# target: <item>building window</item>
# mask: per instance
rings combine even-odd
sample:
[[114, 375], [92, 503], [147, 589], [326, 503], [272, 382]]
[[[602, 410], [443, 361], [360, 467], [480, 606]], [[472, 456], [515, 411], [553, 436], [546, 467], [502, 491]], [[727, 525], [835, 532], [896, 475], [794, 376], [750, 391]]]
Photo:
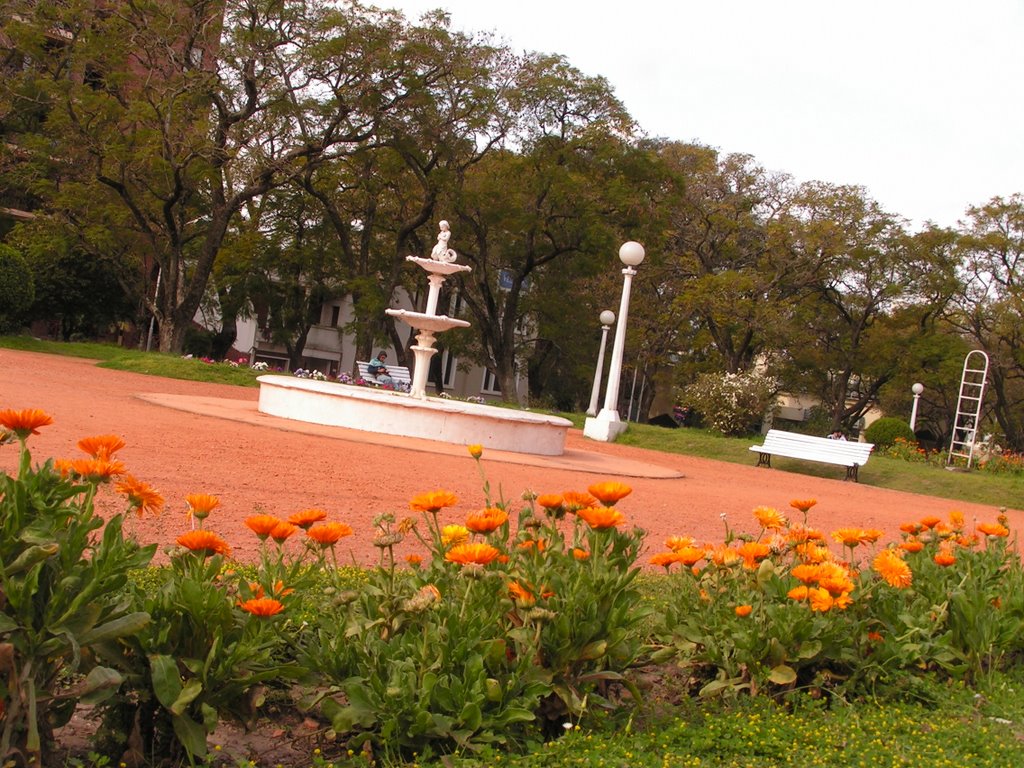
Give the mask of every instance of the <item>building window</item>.
[[445, 389], [451, 389], [455, 387], [455, 378], [457, 370], [457, 358], [446, 350], [443, 354], [442, 363], [443, 378], [442, 382]]
[[490, 370], [486, 369], [484, 373], [483, 383], [480, 391], [487, 394], [501, 395], [501, 390], [499, 384], [496, 378]]
[[330, 326], [336, 328], [338, 327], [340, 318], [340, 306], [334, 304], [331, 308], [331, 315]]

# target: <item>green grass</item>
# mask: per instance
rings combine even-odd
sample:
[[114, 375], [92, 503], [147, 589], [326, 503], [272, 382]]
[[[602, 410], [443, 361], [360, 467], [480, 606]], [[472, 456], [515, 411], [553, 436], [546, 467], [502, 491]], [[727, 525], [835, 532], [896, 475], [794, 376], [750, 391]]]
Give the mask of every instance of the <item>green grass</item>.
[[[967, 473], [946, 471], [941, 460], [934, 464], [914, 463], [876, 455], [860, 471], [860, 483], [867, 485], [998, 507], [1019, 508], [1024, 497], [1024, 475], [1000, 475], [976, 471]], [[210, 363], [159, 353], [125, 349], [109, 344], [44, 341], [25, 336], [0, 337], [0, 347], [51, 354], [74, 356], [100, 360], [99, 366], [143, 374], [170, 378], [255, 387], [260, 373], [243, 366], [236, 367], [223, 363]], [[707, 430], [686, 428], [672, 429], [640, 424], [630, 424], [627, 432], [618, 439], [618, 443], [647, 449], [748, 465], [755, 463], [755, 455], [748, 448], [761, 441], [758, 437], [730, 438]], [[835, 466], [775, 457], [772, 462], [774, 469], [820, 477], [842, 479], [844, 470]], [[578, 428], [582, 428], [585, 418], [584, 414], [551, 412], [569, 419]]]

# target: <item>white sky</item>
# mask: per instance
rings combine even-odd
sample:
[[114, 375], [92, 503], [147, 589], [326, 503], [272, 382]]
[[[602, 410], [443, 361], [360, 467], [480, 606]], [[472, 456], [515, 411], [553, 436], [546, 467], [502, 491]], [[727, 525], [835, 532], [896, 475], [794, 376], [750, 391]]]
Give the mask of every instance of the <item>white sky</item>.
[[955, 225], [967, 206], [1024, 190], [1024, 0], [636, 0], [620, 3], [597, 0], [377, 0], [372, 4], [400, 9], [413, 21], [424, 11], [440, 7], [450, 11], [453, 29], [493, 32], [516, 49], [560, 53], [587, 75], [604, 75], [647, 135], [707, 144], [726, 152], [749, 152], [767, 169], [789, 173], [798, 181], [820, 180], [840, 184], [860, 184], [888, 211], [905, 216], [916, 226], [928, 219], [945, 226]]

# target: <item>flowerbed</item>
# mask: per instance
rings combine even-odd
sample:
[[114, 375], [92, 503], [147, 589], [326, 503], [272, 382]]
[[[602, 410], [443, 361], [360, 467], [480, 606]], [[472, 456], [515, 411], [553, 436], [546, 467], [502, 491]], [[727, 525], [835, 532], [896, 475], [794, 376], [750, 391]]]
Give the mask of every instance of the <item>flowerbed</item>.
[[[299, 510], [287, 520], [257, 513], [245, 522], [261, 543], [257, 563], [232, 562], [230, 543], [216, 534], [218, 498], [192, 493], [170, 564], [145, 585], [127, 576], [151, 559], [154, 547], [139, 547], [124, 530], [128, 514], [154, 515], [166, 505], [157, 490], [130, 476], [116, 455], [124, 443], [110, 434], [78, 442], [86, 458], [31, 463], [27, 440], [50, 419], [40, 411], [0, 411], [0, 441], [19, 444], [19, 473], [3, 478], [0, 509], [6, 601], [0, 626], [0, 661], [15, 671], [0, 688], [5, 713], [2, 748], [5, 756], [46, 761], [50, 733], [85, 702], [104, 715], [93, 746], [117, 759], [157, 754], [193, 760], [206, 755], [208, 736], [221, 721], [251, 722], [270, 689], [279, 689], [321, 725], [324, 749], [396, 760], [425, 755], [486, 749], [519, 750], [607, 711], [637, 709], [642, 699], [633, 672], [643, 665], [672, 663], [682, 668], [680, 695], [784, 694], [798, 687], [853, 696], [880, 688], [907, 674], [983, 675], [1020, 650], [1024, 591], [1005, 521], [923, 520], [908, 523], [900, 546], [878, 547], [881, 532], [845, 529], [826, 534], [813, 528], [814, 500], [794, 501], [791, 516], [766, 508], [755, 510], [755, 532], [738, 534], [727, 525], [724, 541], [711, 545], [675, 536], [652, 561], [666, 570], [669, 597], [654, 606], [641, 602], [638, 586], [644, 533], [627, 527], [620, 503], [631, 491], [619, 482], [598, 483], [586, 491], [524, 496], [516, 502], [490, 492], [477, 446], [469, 447], [481, 470], [483, 499], [468, 516], [451, 517], [459, 499], [440, 488], [412, 498], [409, 516], [380, 514], [372, 534], [381, 559], [357, 581], [335, 561], [337, 542], [354, 532], [319, 509]], [[122, 496], [125, 510], [104, 523], [93, 508], [100, 492]], [[395, 547], [411, 536], [422, 553], [398, 561]]]

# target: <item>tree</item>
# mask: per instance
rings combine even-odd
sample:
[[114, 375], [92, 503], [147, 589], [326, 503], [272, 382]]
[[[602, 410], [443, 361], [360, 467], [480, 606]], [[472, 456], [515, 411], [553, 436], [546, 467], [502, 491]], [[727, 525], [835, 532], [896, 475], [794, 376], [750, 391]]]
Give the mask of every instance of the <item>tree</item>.
[[4, 332], [17, 328], [33, 301], [34, 290], [32, 273], [22, 254], [10, 246], [0, 244], [0, 332]]

